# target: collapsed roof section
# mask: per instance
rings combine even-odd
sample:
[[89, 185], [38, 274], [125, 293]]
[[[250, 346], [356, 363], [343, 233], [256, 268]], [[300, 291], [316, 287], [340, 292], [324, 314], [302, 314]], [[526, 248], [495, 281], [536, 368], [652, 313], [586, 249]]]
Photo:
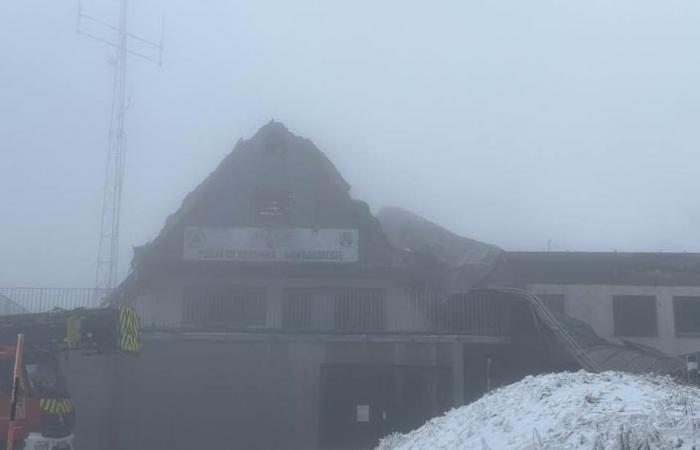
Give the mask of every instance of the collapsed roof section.
[[431, 277], [434, 284], [438, 284], [444, 290], [451, 292], [463, 292], [471, 288], [487, 284], [509, 284], [503, 250], [495, 246], [454, 234], [446, 229], [415, 214], [395, 207], [385, 207], [380, 210], [377, 216], [390, 242], [397, 248], [406, 253], [414, 268], [418, 269], [417, 276]]
[[515, 298], [528, 304], [532, 312], [533, 318], [545, 345], [551, 350], [552, 358], [560, 365], [574, 364], [590, 372], [619, 371], [634, 373], [652, 373], [683, 378], [686, 368], [685, 360], [680, 357], [671, 357], [653, 348], [632, 342], [612, 343], [598, 336], [590, 326], [582, 321], [550, 309], [535, 295], [527, 291], [514, 288], [489, 288], [488, 290], [508, 294]]
[[471, 290], [489, 291], [505, 293], [520, 301], [527, 303], [545, 344], [552, 352], [553, 357], [559, 365], [573, 364], [590, 371], [620, 370], [635, 373], [653, 373], [678, 376], [683, 374], [685, 367], [684, 359], [670, 357], [652, 348], [628, 342], [621, 345], [610, 342], [598, 336], [587, 323], [549, 309], [538, 297], [527, 291], [514, 287], [523, 283], [512, 271], [506, 252], [497, 247], [457, 235], [415, 214], [396, 208], [384, 208], [377, 215], [392, 244], [412, 256], [409, 260], [414, 267], [422, 261], [424, 267], [438, 267], [437, 275], [433, 274], [436, 283], [441, 284], [444, 290], [455, 292], [465, 292]]

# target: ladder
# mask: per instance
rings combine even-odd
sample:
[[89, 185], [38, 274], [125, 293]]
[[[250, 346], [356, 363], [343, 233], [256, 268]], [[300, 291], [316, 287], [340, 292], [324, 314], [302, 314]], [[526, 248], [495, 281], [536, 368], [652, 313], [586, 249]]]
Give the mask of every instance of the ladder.
[[536, 295], [526, 290], [514, 288], [496, 288], [498, 291], [522, 298], [528, 302], [534, 310], [538, 318], [542, 320], [555, 334], [565, 347], [573, 356], [579, 365], [584, 369], [591, 372], [600, 372], [602, 367], [594, 360], [590, 356], [561, 323], [542, 300]]

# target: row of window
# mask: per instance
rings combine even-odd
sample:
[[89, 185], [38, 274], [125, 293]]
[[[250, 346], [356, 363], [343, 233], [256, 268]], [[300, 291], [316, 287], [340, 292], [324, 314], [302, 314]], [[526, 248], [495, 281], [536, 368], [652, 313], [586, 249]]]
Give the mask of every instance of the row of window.
[[[291, 288], [284, 291], [281, 315], [283, 329], [293, 330], [364, 331], [380, 331], [385, 329], [386, 315], [386, 293], [383, 289], [349, 288], [324, 289], [320, 288]], [[238, 286], [189, 286], [184, 293], [183, 324], [249, 326], [265, 327], [267, 323], [267, 301], [265, 288]], [[507, 319], [506, 314], [494, 306], [503, 303], [474, 298], [448, 298], [412, 295], [410, 300], [416, 315], [413, 319], [426, 318], [435, 331], [464, 331], [492, 333]], [[613, 297], [614, 334], [618, 336], [658, 336], [657, 302], [655, 296], [619, 295]], [[673, 300], [676, 334], [700, 334], [700, 297], [676, 296]], [[553, 311], [564, 312], [564, 295], [538, 295]]]
[[[362, 288], [318, 288], [290, 288], [284, 289], [279, 312], [273, 311], [273, 316], [279, 314], [281, 328], [292, 331], [324, 331], [329, 332], [382, 331], [387, 329], [386, 291], [382, 289]], [[405, 309], [394, 317], [401, 323], [392, 323], [392, 329], [400, 331], [423, 331], [485, 335], [506, 335], [510, 328], [510, 303], [498, 298], [476, 294], [444, 295], [422, 292], [413, 292], [406, 298]], [[203, 285], [187, 287], [184, 292], [183, 324], [211, 327], [267, 327], [277, 319], [269, 320], [266, 288], [229, 285]]]
[[[289, 330], [322, 329], [345, 331], [376, 331], [384, 329], [385, 317], [385, 291], [380, 289], [298, 289], [285, 289], [282, 313], [282, 327]], [[233, 286], [197, 286], [186, 288], [184, 294], [183, 324], [242, 326], [265, 326], [267, 322], [267, 301], [265, 288]]]
[[385, 328], [386, 313], [385, 315], [386, 291], [379, 289], [321, 289], [298, 288], [285, 290], [283, 299], [282, 318], [282, 328], [292, 330], [380, 331]]
[[[639, 295], [615, 295], [613, 301], [614, 333], [618, 336], [658, 336], [657, 301], [656, 296]], [[675, 328], [676, 334], [695, 334], [700, 333], [700, 296], [674, 296], [673, 301]], [[564, 295], [556, 294], [538, 295], [549, 308], [558, 312], [564, 313]]]

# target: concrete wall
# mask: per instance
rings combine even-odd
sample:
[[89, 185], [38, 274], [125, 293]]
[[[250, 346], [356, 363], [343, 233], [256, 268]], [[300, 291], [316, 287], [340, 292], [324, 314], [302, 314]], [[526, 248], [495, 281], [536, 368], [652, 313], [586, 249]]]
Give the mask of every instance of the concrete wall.
[[592, 285], [531, 285], [531, 290], [537, 294], [563, 294], [565, 298], [565, 309], [566, 313], [591, 325], [598, 335], [612, 341], [620, 342], [620, 338], [614, 335], [613, 295], [647, 295], [656, 296], [658, 328], [658, 336], [652, 337], [623, 337], [627, 340], [651, 346], [671, 355], [678, 355], [700, 351], [700, 336], [676, 336], [673, 303], [673, 296], [700, 296], [700, 287], [640, 286]]
[[[206, 448], [312, 450], [316, 448], [319, 434], [319, 378], [323, 364], [407, 365], [443, 368], [454, 372], [458, 381], [463, 362], [456, 356], [455, 343], [349, 342], [294, 341], [280, 338], [245, 340], [228, 335], [188, 335], [190, 336], [145, 337], [142, 354], [137, 358], [121, 355], [77, 356], [63, 362], [79, 414], [76, 432], [78, 448], [94, 450], [189, 450], [202, 447], [202, 441], [208, 442]], [[455, 392], [464, 392], [464, 386], [455, 388]]]

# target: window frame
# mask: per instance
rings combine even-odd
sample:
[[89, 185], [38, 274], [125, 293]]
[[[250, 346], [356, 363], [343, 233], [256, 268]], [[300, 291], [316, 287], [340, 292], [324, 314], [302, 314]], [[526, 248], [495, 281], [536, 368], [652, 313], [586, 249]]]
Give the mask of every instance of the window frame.
[[[234, 284], [198, 284], [185, 287], [183, 291], [181, 325], [208, 328], [264, 328], [268, 326], [268, 309], [269, 303], [268, 290], [263, 287]], [[245, 314], [238, 320], [232, 317], [216, 320], [223, 316], [226, 308], [231, 306], [237, 300], [241, 305], [233, 305], [233, 308], [241, 308]], [[255, 314], [248, 314], [251, 310]], [[221, 303], [217, 308], [216, 303]]]
[[[617, 337], [659, 337], [659, 325], [658, 300], [656, 295], [638, 294], [618, 294], [612, 296], [613, 322], [613, 334]], [[646, 333], [640, 333], [636, 331], [632, 332], [620, 328], [626, 328], [618, 323], [618, 318], [623, 314], [622, 308], [634, 302], [642, 303], [648, 300], [653, 306], [653, 330]], [[622, 302], [628, 302], [626, 305]]]
[[281, 328], [290, 331], [329, 332], [338, 334], [379, 333], [386, 331], [388, 324], [388, 292], [385, 288], [362, 287], [289, 287], [283, 289]]
[[372, 333], [382, 332], [386, 330], [388, 317], [387, 304], [387, 290], [379, 288], [342, 288], [334, 291], [333, 296], [333, 327], [336, 332], [350, 334], [367, 332]]
[[673, 302], [674, 336], [684, 336], [695, 337], [700, 336], [700, 317], [699, 317], [697, 330], [693, 331], [683, 330], [679, 330], [679, 317], [684, 317], [687, 312], [679, 311], [679, 305], [683, 302], [695, 302], [699, 305], [696, 307], [700, 308], [700, 295], [674, 295], [672, 298]]

